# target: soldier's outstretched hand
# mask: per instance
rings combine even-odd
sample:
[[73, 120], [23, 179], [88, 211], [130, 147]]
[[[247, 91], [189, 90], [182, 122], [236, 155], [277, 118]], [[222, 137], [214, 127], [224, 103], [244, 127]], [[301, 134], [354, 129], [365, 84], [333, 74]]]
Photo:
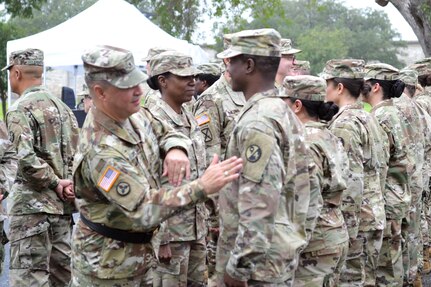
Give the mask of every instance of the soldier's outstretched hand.
[[212, 194], [217, 192], [227, 184], [233, 181], [239, 177], [239, 173], [242, 168], [242, 158], [232, 157], [220, 163], [218, 155], [214, 155], [212, 162], [203, 175], [200, 179], [206, 193], [208, 194]]

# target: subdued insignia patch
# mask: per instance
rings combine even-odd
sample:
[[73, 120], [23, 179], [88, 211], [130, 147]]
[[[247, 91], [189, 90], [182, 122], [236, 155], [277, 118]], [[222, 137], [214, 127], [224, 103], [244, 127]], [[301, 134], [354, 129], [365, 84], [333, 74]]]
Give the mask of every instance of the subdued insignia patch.
[[208, 114], [205, 113], [200, 115], [195, 118], [199, 126], [201, 126], [205, 124], [210, 122], [210, 116], [209, 118]]
[[248, 161], [253, 163], [258, 161], [261, 157], [262, 155], [262, 151], [260, 147], [257, 145], [253, 144], [249, 146], [246, 151], [246, 158]]
[[209, 142], [213, 140], [212, 134], [209, 128], [205, 128], [201, 130], [201, 131], [204, 136], [204, 140], [205, 142]]
[[129, 184], [125, 182], [121, 182], [117, 185], [116, 189], [117, 193], [121, 196], [125, 196], [130, 193], [131, 189]]
[[120, 172], [115, 169], [111, 166], [108, 166], [103, 173], [101, 177], [98, 182], [98, 186], [104, 190], [105, 192], [109, 192], [113, 185], [114, 185], [120, 174]]
[[14, 133], [13, 132], [9, 132], [9, 141], [13, 143], [14, 141]]

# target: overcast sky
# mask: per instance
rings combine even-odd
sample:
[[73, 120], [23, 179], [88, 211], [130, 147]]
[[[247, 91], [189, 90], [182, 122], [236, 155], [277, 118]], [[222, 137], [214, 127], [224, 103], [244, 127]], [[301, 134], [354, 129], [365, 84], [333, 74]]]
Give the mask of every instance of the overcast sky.
[[370, 7], [374, 9], [385, 11], [389, 17], [391, 21], [393, 27], [400, 33], [403, 40], [410, 41], [417, 41], [417, 38], [413, 31], [409, 25], [395, 7], [390, 3], [384, 8], [376, 4], [374, 0], [344, 0], [343, 2], [348, 6], [355, 8], [365, 8]]

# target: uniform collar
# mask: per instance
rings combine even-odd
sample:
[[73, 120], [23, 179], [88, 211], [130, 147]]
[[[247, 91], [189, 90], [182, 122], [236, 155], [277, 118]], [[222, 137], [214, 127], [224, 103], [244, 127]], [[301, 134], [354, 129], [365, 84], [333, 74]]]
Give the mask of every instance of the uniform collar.
[[[94, 120], [106, 129], [116, 136], [122, 139], [123, 140], [135, 145], [139, 143], [140, 141], [138, 140], [125, 129], [122, 124], [114, 120], [107, 115], [103, 112], [95, 107], [94, 107], [89, 111], [93, 113], [94, 119]], [[136, 126], [133, 119], [133, 114], [129, 119], [133, 128]], [[137, 134], [139, 134], [138, 131]]]

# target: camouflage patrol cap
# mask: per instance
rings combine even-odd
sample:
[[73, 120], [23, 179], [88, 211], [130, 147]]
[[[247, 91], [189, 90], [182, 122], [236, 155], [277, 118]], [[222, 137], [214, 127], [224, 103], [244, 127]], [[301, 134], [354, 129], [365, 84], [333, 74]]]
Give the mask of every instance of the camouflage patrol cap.
[[92, 80], [105, 80], [114, 86], [120, 89], [125, 89], [134, 87], [146, 80], [147, 76], [135, 66], [133, 56], [131, 52], [127, 50], [110, 46], [98, 46], [84, 53], [82, 57], [86, 77]]
[[191, 76], [195, 75], [200, 74], [200, 71], [193, 66], [192, 58], [182, 53], [175, 51], [167, 51], [157, 55], [150, 59], [149, 63], [150, 67], [150, 77], [162, 74], [168, 72], [178, 76]]
[[405, 69], [407, 68], [400, 70], [399, 76], [398, 79], [405, 83], [407, 85], [416, 86], [418, 83], [418, 75], [417, 71], [410, 69]]
[[414, 70], [418, 72], [418, 76], [429, 75], [431, 74], [431, 57], [427, 58], [425, 58], [421, 60], [414, 63], [413, 65], [409, 66], [409, 68]]
[[221, 69], [220, 64], [214, 63], [206, 63], [198, 66], [197, 68], [200, 72], [200, 74], [208, 74], [216, 76], [220, 76], [221, 74]]
[[231, 45], [232, 36], [233, 34], [231, 33], [229, 34], [224, 34], [223, 37], [223, 47], [225, 50], [229, 48]]
[[10, 54], [9, 60], [9, 64], [3, 68], [2, 69], [1, 71], [7, 70], [11, 68], [11, 67], [15, 65], [34, 66], [43, 66], [44, 64], [44, 55], [42, 50], [36, 49], [31, 48], [29, 49], [15, 51]]
[[302, 61], [296, 60], [293, 66], [293, 70], [298, 71], [302, 71], [307, 74], [309, 74], [311, 69], [311, 66], [309, 61]]
[[159, 47], [153, 47], [148, 50], [148, 53], [146, 57], [141, 59], [143, 62], [148, 61], [154, 56], [167, 51], [171, 51], [174, 49]]
[[399, 78], [399, 70], [396, 68], [388, 64], [382, 63], [376, 63], [374, 64], [370, 64], [365, 66], [365, 73], [364, 80], [374, 79], [379, 80], [385, 80], [389, 81], [396, 80]]
[[326, 80], [336, 78], [359, 79], [363, 78], [364, 72], [365, 61], [360, 59], [332, 59], [327, 62], [322, 72], [319, 76]]
[[326, 84], [325, 80], [319, 77], [308, 75], [301, 75], [297, 76], [288, 76], [284, 78], [283, 83], [283, 88], [282, 97], [289, 97], [312, 101], [324, 101], [326, 94]]
[[280, 49], [280, 42], [281, 36], [276, 30], [272, 29], [258, 29], [256, 30], [246, 30], [231, 34], [229, 37], [231, 41], [230, 46], [226, 50], [222, 52], [217, 55], [218, 58], [229, 58], [237, 56], [241, 54], [246, 54], [260, 56], [270, 56], [279, 57], [281, 56]]
[[302, 50], [296, 49], [293, 48], [292, 45], [291, 39], [287, 39], [283, 38], [280, 43], [281, 47], [281, 55], [291, 55], [302, 52]]

